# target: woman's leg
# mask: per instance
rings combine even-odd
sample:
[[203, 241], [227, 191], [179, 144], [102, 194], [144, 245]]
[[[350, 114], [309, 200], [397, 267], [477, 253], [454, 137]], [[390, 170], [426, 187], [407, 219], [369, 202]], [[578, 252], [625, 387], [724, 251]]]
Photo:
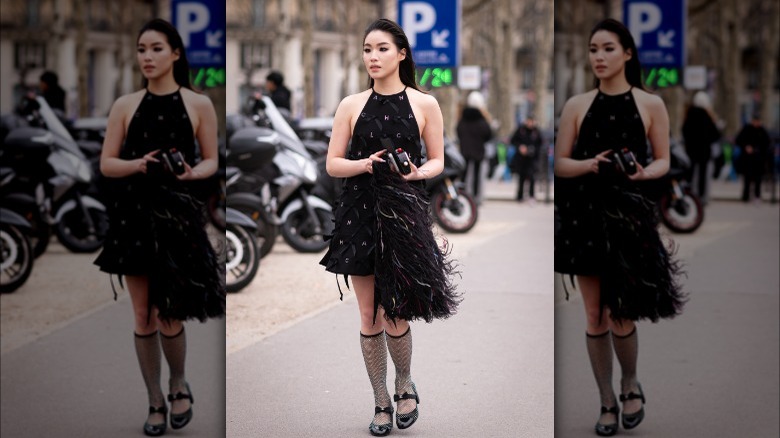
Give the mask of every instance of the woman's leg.
[[[125, 276], [128, 291], [130, 295], [134, 314], [135, 347], [142, 375], [147, 388], [149, 405], [157, 408], [166, 406], [164, 396], [160, 384], [160, 374], [161, 362], [160, 343], [157, 329], [156, 318], [150, 316], [148, 309], [148, 278], [140, 276]], [[165, 415], [161, 413], [148, 414], [147, 424], [156, 425], [165, 423]]]
[[[640, 393], [637, 380], [638, 339], [636, 325], [631, 320], [623, 320], [616, 322], [610, 320], [610, 325], [615, 353], [621, 366], [621, 393], [627, 395], [632, 392], [636, 394]], [[630, 399], [623, 402], [623, 410], [624, 414], [632, 414], [638, 412], [642, 407], [642, 403], [640, 399]]]
[[[418, 395], [413, 383], [410, 372], [413, 346], [411, 328], [408, 322], [404, 320], [388, 321], [382, 318], [387, 336], [387, 346], [395, 366], [395, 394], [402, 398], [404, 394]], [[417, 401], [413, 398], [403, 398], [398, 400], [397, 411], [399, 427], [405, 428], [411, 426], [417, 418]]]
[[[375, 407], [386, 408], [392, 406], [386, 383], [387, 367], [387, 349], [385, 337], [380, 315], [377, 315], [377, 322], [374, 324], [374, 275], [368, 276], [352, 276], [352, 283], [357, 298], [360, 315], [360, 344], [370, 382], [374, 391]], [[381, 412], [375, 414], [371, 427], [392, 424], [392, 416], [387, 412]], [[376, 430], [379, 434], [382, 430]]]
[[[170, 369], [169, 392], [174, 395], [178, 393], [189, 394], [185, 374], [186, 348], [186, 335], [183, 323], [177, 320], [166, 320], [158, 319], [158, 324], [160, 330], [162, 349]], [[174, 414], [182, 414], [189, 410], [191, 406], [190, 400], [186, 398], [182, 398], [171, 401], [171, 412]]]
[[[609, 314], [606, 309], [602, 309], [600, 299], [600, 278], [591, 276], [578, 276], [577, 281], [582, 295], [586, 313], [587, 326], [586, 333], [587, 349], [595, 379], [599, 390], [601, 405], [608, 408], [617, 407], [617, 403], [612, 384], [612, 367], [613, 361], [612, 344], [609, 334]], [[603, 413], [598, 423], [605, 425], [617, 423], [617, 416], [612, 413]]]

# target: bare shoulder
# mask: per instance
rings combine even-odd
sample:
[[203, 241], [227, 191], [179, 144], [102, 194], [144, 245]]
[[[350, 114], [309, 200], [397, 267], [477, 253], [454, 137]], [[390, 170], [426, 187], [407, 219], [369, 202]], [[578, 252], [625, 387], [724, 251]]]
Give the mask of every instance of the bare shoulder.
[[422, 109], [426, 111], [430, 110], [439, 109], [439, 105], [437, 100], [433, 95], [411, 88], [406, 88], [407, 95], [412, 103], [419, 105]]
[[207, 95], [196, 92], [187, 88], [182, 87], [180, 90], [180, 93], [184, 101], [191, 104], [200, 111], [200, 110], [204, 110], [213, 109], [213, 104], [211, 100]]
[[664, 102], [659, 96], [640, 89], [635, 88], [631, 91], [637, 103], [649, 111], [653, 112], [658, 111], [665, 111], [666, 109]]
[[142, 89], [138, 91], [123, 95], [118, 98], [115, 102], [113, 106], [112, 110], [116, 110], [122, 113], [126, 113], [131, 111], [135, 109], [138, 105], [145, 94], [145, 90]]
[[597, 89], [593, 89], [593, 90], [573, 96], [566, 102], [565, 106], [568, 106], [569, 108], [578, 112], [587, 110], [587, 107], [592, 103], [596, 96], [598, 91]]

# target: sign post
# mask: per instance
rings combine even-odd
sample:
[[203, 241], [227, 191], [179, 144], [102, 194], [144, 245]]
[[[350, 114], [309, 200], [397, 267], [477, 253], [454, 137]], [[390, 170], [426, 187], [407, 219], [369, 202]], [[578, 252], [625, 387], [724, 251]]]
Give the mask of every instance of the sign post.
[[180, 34], [187, 52], [187, 57], [191, 68], [194, 85], [208, 88], [225, 85], [226, 74], [225, 69], [225, 46], [226, 31], [225, 22], [226, 14], [224, 2], [213, 0], [171, 0], [171, 15], [173, 24]]
[[686, 58], [685, 43], [686, 14], [687, 2], [683, 0], [623, 0], [623, 15], [625, 22], [635, 41], [639, 54], [639, 60], [645, 72], [645, 84], [654, 88], [681, 85]]

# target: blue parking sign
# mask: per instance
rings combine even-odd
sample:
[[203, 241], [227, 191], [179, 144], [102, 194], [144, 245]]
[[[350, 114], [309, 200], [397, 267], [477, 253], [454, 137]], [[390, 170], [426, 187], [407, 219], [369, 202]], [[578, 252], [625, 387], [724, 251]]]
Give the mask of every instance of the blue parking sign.
[[643, 67], [673, 67], [682, 68], [685, 64], [685, 52], [686, 0], [623, 0], [623, 12], [624, 22], [631, 32], [636, 43], [639, 54], [639, 60]]
[[171, 7], [172, 22], [181, 35], [187, 51], [187, 57], [191, 66], [198, 67], [224, 66], [225, 62], [226, 14], [224, 1], [210, 0], [171, 0]]
[[419, 66], [457, 67], [460, 63], [460, 44], [459, 40], [461, 13], [461, 0], [398, 0], [398, 10], [399, 24], [404, 30], [408, 38], [413, 51], [414, 62]]

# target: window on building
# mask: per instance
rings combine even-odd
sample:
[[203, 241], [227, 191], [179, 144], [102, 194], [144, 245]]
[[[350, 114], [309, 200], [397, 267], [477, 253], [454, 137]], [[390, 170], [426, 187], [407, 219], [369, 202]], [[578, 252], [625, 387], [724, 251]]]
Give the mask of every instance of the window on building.
[[266, 20], [266, 0], [253, 0], [252, 11], [252, 23], [254, 27], [264, 27]]
[[37, 27], [40, 23], [40, 0], [27, 0], [27, 27]]
[[46, 49], [45, 44], [34, 42], [17, 42], [15, 45], [15, 51], [14, 62], [15, 68], [20, 70], [34, 68], [44, 67], [46, 64]]
[[250, 42], [246, 41], [241, 44], [241, 68], [246, 70], [259, 68], [270, 67], [272, 62], [271, 51], [271, 47], [269, 44]]

